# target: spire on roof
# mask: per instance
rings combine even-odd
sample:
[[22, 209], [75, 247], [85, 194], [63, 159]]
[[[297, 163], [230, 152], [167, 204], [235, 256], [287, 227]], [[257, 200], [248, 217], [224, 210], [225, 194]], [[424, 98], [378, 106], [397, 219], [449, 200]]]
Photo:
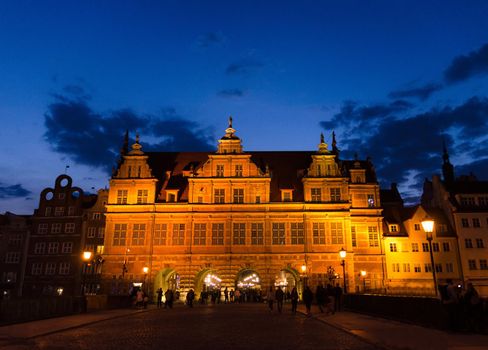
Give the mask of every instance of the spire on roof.
[[139, 134], [136, 134], [136, 137], [135, 142], [132, 146], [132, 150], [127, 154], [132, 155], [143, 155], [144, 153], [142, 150], [142, 145], [140, 145], [139, 141], [140, 139]]
[[332, 135], [332, 153], [336, 154], [337, 156], [339, 155], [339, 151], [341, 151], [337, 148], [336, 135], [335, 137], [335, 133], [333, 130]]
[[129, 141], [129, 133], [127, 128], [125, 132], [123, 146], [121, 152], [122, 155], [126, 155], [128, 153]]
[[450, 184], [454, 182], [454, 168], [452, 164], [450, 163], [449, 156], [445, 142], [445, 140], [443, 137], [443, 163], [442, 168], [443, 178], [446, 183], [446, 184]]
[[327, 148], [328, 146], [326, 142], [325, 144], [325, 141], [323, 133], [321, 133], [320, 138], [319, 151], [317, 152], [322, 153], [329, 153], [328, 149]]

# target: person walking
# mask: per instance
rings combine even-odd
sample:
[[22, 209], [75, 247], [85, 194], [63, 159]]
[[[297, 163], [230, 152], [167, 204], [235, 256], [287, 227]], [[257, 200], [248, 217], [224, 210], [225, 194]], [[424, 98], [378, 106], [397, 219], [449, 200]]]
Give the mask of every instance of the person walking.
[[275, 297], [277, 305], [278, 312], [281, 313], [282, 311], [284, 295], [284, 293], [279, 285], [275, 293]]
[[303, 300], [306, 307], [307, 315], [311, 316], [311, 307], [313, 299], [313, 293], [310, 288], [309, 286], [306, 286], [304, 291], [303, 292]]
[[159, 288], [156, 293], [157, 295], [157, 308], [161, 308], [162, 306], [162, 299], [163, 293], [162, 288]]
[[296, 287], [293, 287], [292, 292], [291, 290], [290, 296], [292, 308], [291, 310], [293, 314], [296, 314], [298, 302], [298, 297], [299, 299], [298, 293]]
[[273, 289], [273, 286], [270, 286], [269, 290], [267, 294], [267, 300], [270, 313], [271, 312], [273, 311], [273, 306], [275, 297], [275, 293]]
[[194, 292], [191, 288], [187, 294], [186, 299], [187, 304], [191, 309], [193, 306], [193, 301], [195, 297], [195, 293]]
[[224, 292], [224, 302], [225, 304], [229, 303], [229, 292], [227, 288], [228, 287], [225, 287]]
[[342, 296], [343, 292], [342, 289], [339, 284], [336, 284], [335, 288], [334, 286], [334, 303], [335, 303], [334, 307], [334, 311], [341, 311], [342, 305]]
[[323, 313], [323, 309], [325, 302], [326, 294], [325, 296], [325, 291], [321, 284], [318, 284], [316, 290], [316, 294], [315, 292], [316, 297], [317, 305], [321, 313]]
[[169, 308], [171, 309], [173, 305], [173, 291], [170, 289], [168, 289], [165, 293], [165, 308]]

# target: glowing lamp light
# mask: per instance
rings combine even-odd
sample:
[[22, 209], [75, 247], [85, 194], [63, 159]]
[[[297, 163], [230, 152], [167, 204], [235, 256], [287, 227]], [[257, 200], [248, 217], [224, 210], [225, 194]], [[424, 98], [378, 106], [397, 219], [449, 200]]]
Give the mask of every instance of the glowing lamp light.
[[148, 273], [149, 269], [149, 268], [145, 266], [144, 268], [143, 266], [143, 273], [146, 274]]
[[424, 230], [428, 234], [433, 232], [434, 226], [434, 220], [428, 217], [426, 217], [421, 223]]
[[83, 259], [84, 261], [88, 261], [90, 260], [92, 256], [92, 252], [88, 251], [84, 251], [83, 254]]
[[305, 273], [307, 268], [307, 267], [304, 263], [301, 267], [302, 272]]
[[346, 250], [343, 249], [345, 248], [341, 248], [341, 250], [339, 252], [340, 257], [343, 259], [345, 259], [347, 254]]
[[367, 275], [367, 272], [365, 270], [361, 270], [361, 272], [360, 273], [363, 278]]

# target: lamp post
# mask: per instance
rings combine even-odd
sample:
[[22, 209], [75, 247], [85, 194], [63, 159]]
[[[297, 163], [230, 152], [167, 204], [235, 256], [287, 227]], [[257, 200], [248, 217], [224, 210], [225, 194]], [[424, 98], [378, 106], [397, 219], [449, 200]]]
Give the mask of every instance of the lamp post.
[[305, 289], [307, 285], [307, 265], [305, 264], [304, 263], [301, 267], [301, 269], [303, 277], [303, 288]]
[[339, 250], [339, 255], [341, 259], [341, 265], [343, 269], [343, 285], [344, 293], [347, 293], [346, 275], [345, 266], [345, 259], [347, 254], [346, 250], [343, 249], [345, 248], [341, 248], [340, 252]]
[[367, 292], [366, 291], [366, 284], [365, 280], [367, 273], [365, 270], [361, 270], [360, 274], [363, 280], [363, 293]]
[[434, 294], [437, 298], [438, 293], [437, 288], [436, 270], [435, 268], [433, 252], [432, 247], [433, 234], [434, 226], [434, 222], [433, 218], [425, 217], [422, 221], [421, 223], [425, 233], [426, 233], [426, 238], [429, 244], [429, 248], [432, 270], [434, 286]]
[[147, 294], [147, 293], [148, 287], [147, 289], [146, 283], [147, 275], [149, 270], [150, 269], [146, 266], [143, 267], [144, 279], [144, 286], [145, 294]]

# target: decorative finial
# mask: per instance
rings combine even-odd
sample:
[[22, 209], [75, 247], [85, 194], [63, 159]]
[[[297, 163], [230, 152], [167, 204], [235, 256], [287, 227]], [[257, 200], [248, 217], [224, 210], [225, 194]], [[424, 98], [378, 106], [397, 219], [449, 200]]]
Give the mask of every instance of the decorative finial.
[[132, 146], [132, 150], [129, 153], [129, 155], [141, 155], [143, 154], [142, 149], [142, 145], [140, 145], [139, 140], [140, 142], [140, 138], [139, 134], [136, 134], [136, 137], [135, 142]]
[[233, 120], [232, 116], [229, 116], [229, 128], [232, 128], [232, 124]]
[[140, 137], [138, 133], [137, 132], [135, 142], [138, 143], [139, 143]]
[[323, 133], [321, 133], [320, 138], [320, 143], [325, 143], [325, 141]]
[[325, 141], [323, 133], [321, 133], [320, 138], [319, 150], [318, 152], [323, 154], [324, 153], [329, 153], [327, 148], [328, 146], [326, 142], [325, 144]]

